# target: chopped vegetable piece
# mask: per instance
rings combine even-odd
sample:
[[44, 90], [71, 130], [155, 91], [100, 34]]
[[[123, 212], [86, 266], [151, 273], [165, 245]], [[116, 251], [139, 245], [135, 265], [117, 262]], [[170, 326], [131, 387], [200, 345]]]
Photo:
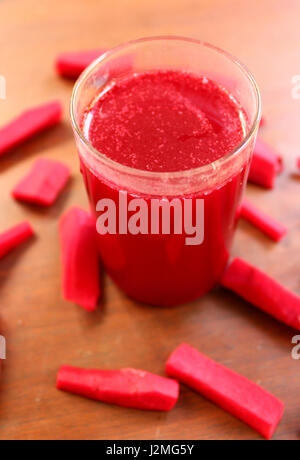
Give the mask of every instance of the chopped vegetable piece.
[[[78, 77], [86, 68], [89, 65], [107, 51], [101, 48], [100, 50], [94, 50], [77, 52], [65, 53], [57, 57], [55, 65], [58, 74], [66, 78], [74, 79]], [[120, 76], [120, 74], [124, 74], [132, 71], [133, 63], [133, 58], [130, 56], [121, 56], [112, 61], [105, 63], [99, 71], [99, 76], [103, 75], [103, 76], [111, 78]]]
[[281, 285], [276, 281], [258, 269], [242, 260], [236, 257], [224, 273], [221, 283], [223, 286], [231, 290], [255, 306], [282, 322], [295, 329], [300, 330], [300, 297], [296, 295]]
[[253, 157], [250, 169], [249, 177], [249, 181], [267, 188], [273, 188], [275, 184], [276, 175], [283, 171], [283, 164], [282, 157], [275, 151], [261, 140], [257, 138], [256, 144], [254, 150]]
[[63, 53], [58, 56], [55, 63], [56, 70], [59, 75], [64, 77], [73, 79], [78, 77], [85, 69], [89, 65], [95, 60], [102, 55], [106, 51], [103, 49], [99, 49], [97, 50], [92, 50], [76, 52]]
[[0, 258], [4, 257], [4, 256], [34, 235], [34, 232], [30, 224], [26, 221], [15, 226], [0, 234]]
[[59, 123], [62, 117], [62, 107], [60, 102], [54, 101], [28, 110], [24, 112], [15, 119], [0, 129], [0, 155], [2, 155], [16, 147], [37, 134]]
[[260, 210], [250, 202], [245, 199], [242, 204], [240, 216], [250, 222], [258, 228], [272, 239], [277, 242], [281, 240], [287, 233], [287, 228], [282, 224], [269, 216]]
[[255, 155], [263, 157], [263, 156], [268, 157], [273, 159], [277, 166], [277, 174], [281, 173], [284, 169], [283, 160], [282, 156], [273, 148], [260, 139], [258, 138], [256, 141], [254, 152], [255, 152]]
[[300, 168], [300, 158], [298, 158], [297, 161], [297, 166], [299, 170]]
[[70, 176], [70, 171], [68, 167], [59, 162], [41, 158], [37, 160], [31, 170], [20, 182], [13, 190], [12, 194], [15, 199], [28, 202], [46, 206], [49, 206], [53, 204], [65, 186]]
[[66, 300], [73, 301], [89, 311], [95, 311], [100, 294], [100, 262], [96, 239], [96, 225], [91, 214], [77, 207], [73, 207], [64, 213], [60, 220], [59, 226], [61, 247], [63, 274], [63, 295]]
[[223, 366], [215, 362], [187, 344], [182, 344], [173, 352], [168, 361], [166, 367], [167, 374], [177, 379], [183, 383], [189, 386], [222, 408], [252, 427], [266, 438], [270, 439], [283, 415], [284, 408], [284, 404], [274, 396], [246, 378]]
[[109, 370], [89, 370], [66, 366], [63, 366], [59, 371], [57, 381], [57, 388], [66, 391], [95, 400], [127, 407], [146, 410], [168, 411], [174, 408], [179, 396], [179, 384], [174, 380], [159, 376], [145, 371], [133, 369]]

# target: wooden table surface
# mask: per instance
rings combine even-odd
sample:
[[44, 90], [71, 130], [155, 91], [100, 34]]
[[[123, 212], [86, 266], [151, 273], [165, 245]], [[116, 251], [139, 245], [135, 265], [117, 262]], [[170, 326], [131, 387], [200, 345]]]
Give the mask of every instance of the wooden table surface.
[[[0, 124], [4, 123], [24, 108], [54, 98], [62, 99], [66, 109], [64, 124], [28, 143], [0, 160], [0, 230], [28, 218], [36, 230], [37, 238], [0, 261], [0, 329], [7, 341], [7, 356], [1, 378], [0, 399], [0, 439], [261, 439], [253, 430], [184, 386], [177, 408], [167, 414], [142, 412], [105, 405], [60, 392], [55, 389], [56, 372], [61, 364], [99, 368], [135, 367], [162, 374], [167, 356], [180, 343], [185, 340], [211, 357], [259, 383], [286, 403], [285, 414], [274, 439], [300, 439], [300, 362], [291, 358], [292, 337], [297, 333], [256, 310], [230, 293], [220, 289], [191, 304], [172, 309], [159, 309], [140, 305], [128, 299], [109, 279], [105, 278], [105, 296], [97, 313], [90, 314], [61, 299], [59, 249], [57, 229], [58, 219], [63, 210], [74, 204], [87, 207], [87, 199], [79, 171], [67, 110], [73, 83], [58, 78], [53, 71], [53, 60], [58, 52], [112, 46], [137, 37], [162, 34], [174, 34], [204, 39], [233, 53], [246, 63], [255, 75], [262, 90], [263, 111], [268, 123], [260, 135], [279, 149], [285, 157], [286, 171], [279, 179], [275, 191], [267, 191], [250, 185], [247, 194], [263, 208], [289, 226], [289, 233], [282, 243], [274, 244], [247, 223], [240, 224], [232, 252], [257, 265], [300, 295], [300, 181], [293, 173], [295, 159], [300, 153], [299, 127], [300, 101], [292, 98], [291, 78], [300, 73], [300, 4], [298, 0], [123, 0], [113, 2], [109, 0], [39, 0], [0, 0], [0, 72], [7, 80], [7, 99], [0, 102]], [[49, 210], [18, 204], [10, 198], [10, 190], [38, 156], [62, 160], [72, 168], [73, 180], [55, 205]]]

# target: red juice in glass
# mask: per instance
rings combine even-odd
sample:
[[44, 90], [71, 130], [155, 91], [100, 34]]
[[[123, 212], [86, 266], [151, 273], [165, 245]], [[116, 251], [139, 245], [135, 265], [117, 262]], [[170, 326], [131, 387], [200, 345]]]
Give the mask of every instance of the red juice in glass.
[[[259, 96], [253, 79], [243, 67], [226, 54], [214, 48], [195, 41], [173, 38], [157, 38], [138, 41], [112, 51], [91, 66], [77, 83], [73, 97], [72, 112], [81, 167], [92, 209], [97, 221], [99, 251], [106, 270], [118, 285], [130, 296], [140, 301], [156, 305], [173, 305], [192, 300], [206, 293], [217, 284], [228, 261], [236, 223], [236, 212], [245, 186], [259, 118]], [[129, 53], [133, 64], [131, 72], [115, 74], [116, 61]], [[153, 202], [158, 210], [160, 220], [153, 233]], [[109, 71], [110, 61], [114, 70], [112, 78]]]

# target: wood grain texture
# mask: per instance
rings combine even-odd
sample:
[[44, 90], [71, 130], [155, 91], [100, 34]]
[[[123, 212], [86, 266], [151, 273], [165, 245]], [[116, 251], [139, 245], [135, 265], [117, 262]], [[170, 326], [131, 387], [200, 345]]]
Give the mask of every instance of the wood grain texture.
[[[296, 156], [300, 154], [299, 127], [300, 101], [291, 98], [291, 77], [300, 73], [299, 60], [300, 44], [300, 4], [298, 0], [177, 0], [118, 0], [90, 0], [86, 2], [79, 0], [0, 0], [0, 73], [7, 79], [7, 100], [0, 102], [0, 124], [4, 123], [25, 107], [58, 97], [65, 103], [66, 112], [64, 124], [28, 143], [0, 161], [0, 230], [28, 218], [37, 231], [37, 238], [0, 261], [0, 318], [1, 332], [7, 339], [8, 353], [1, 379], [0, 398], [0, 439], [259, 439], [258, 435], [245, 425], [183, 386], [178, 407], [168, 414], [146, 413], [100, 404], [56, 391], [55, 386], [56, 373], [61, 364], [101, 368], [136, 367], [163, 374], [165, 361], [172, 350], [182, 341], [186, 341], [211, 357], [243, 374], [272, 392], [286, 403], [285, 416], [276, 433], [275, 439], [300, 439], [300, 419], [299, 362], [291, 359], [291, 340], [295, 332], [271, 319], [224, 290], [220, 289], [194, 303], [173, 309], [160, 309], [139, 305], [126, 298], [109, 279], [105, 278], [105, 297], [97, 314], [89, 314], [61, 299], [59, 251], [57, 228], [59, 215], [72, 203], [87, 207], [87, 201], [79, 170], [67, 111], [72, 84], [56, 77], [53, 70], [53, 60], [58, 52], [110, 46], [141, 36], [172, 34], [196, 37], [213, 43], [239, 56], [255, 74], [262, 91], [263, 109], [267, 124], [262, 133], [263, 138], [279, 149], [284, 155], [287, 168], [272, 193], [250, 185], [247, 194], [265, 210], [289, 226], [289, 234], [280, 245], [274, 244], [245, 222], [239, 226], [233, 252], [258, 266], [300, 294], [300, 209], [299, 202], [300, 180], [292, 176]], [[49, 211], [19, 204], [10, 199], [10, 191], [38, 156], [62, 160], [72, 168], [73, 180], [55, 205]]]

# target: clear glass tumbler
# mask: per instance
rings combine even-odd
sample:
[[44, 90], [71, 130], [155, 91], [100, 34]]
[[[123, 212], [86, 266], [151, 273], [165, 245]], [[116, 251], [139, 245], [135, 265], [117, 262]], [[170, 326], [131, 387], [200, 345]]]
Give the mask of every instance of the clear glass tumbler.
[[[126, 193], [128, 202], [139, 197], [149, 203], [154, 199], [171, 202], [174, 198], [198, 200], [204, 199], [204, 241], [197, 245], [186, 245], [185, 234], [177, 234], [173, 231], [168, 234], [152, 234], [110, 233], [98, 235], [99, 251], [105, 268], [116, 283], [130, 296], [139, 301], [155, 305], [170, 306], [193, 300], [208, 292], [217, 284], [228, 261], [237, 219], [237, 212], [247, 180], [249, 168], [261, 114], [261, 108], [259, 90], [251, 73], [236, 59], [229, 54], [211, 45], [199, 41], [177, 37], [155, 37], [131, 42], [107, 52], [89, 66], [76, 83], [71, 101], [71, 116], [82, 171], [92, 210], [97, 218], [99, 214], [96, 209], [99, 200], [107, 199], [115, 201], [118, 212], [120, 195]], [[242, 105], [247, 120], [244, 139], [235, 149], [217, 161], [195, 169], [175, 172], [149, 172], [128, 167], [111, 160], [93, 147], [85, 136], [82, 121], [87, 107], [108, 88], [112, 82], [134, 72], [156, 71], [158, 70], [178, 70], [208, 77], [223, 86]]]

